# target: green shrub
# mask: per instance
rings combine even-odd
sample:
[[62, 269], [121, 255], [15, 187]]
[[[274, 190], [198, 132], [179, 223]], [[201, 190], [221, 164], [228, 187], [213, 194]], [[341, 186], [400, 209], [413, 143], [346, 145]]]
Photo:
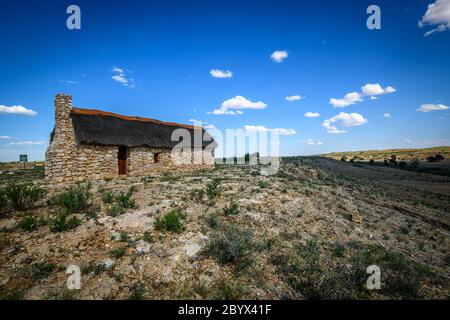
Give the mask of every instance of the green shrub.
[[178, 176], [174, 176], [172, 173], [168, 172], [163, 172], [160, 177], [160, 181], [163, 182], [173, 182], [179, 179], [179, 177]]
[[129, 190], [125, 193], [126, 192], [121, 192], [115, 195], [114, 199], [117, 204], [123, 208], [135, 208], [137, 207], [135, 201], [132, 197], [133, 195], [137, 190], [135, 186], [133, 186], [129, 188]]
[[249, 257], [252, 251], [255, 247], [253, 240], [253, 233], [249, 230], [242, 230], [233, 225], [224, 228], [224, 231], [214, 233], [209, 239], [203, 251], [203, 253], [207, 256], [215, 258], [220, 264], [234, 264], [240, 268], [243, 268], [249, 265], [251, 261], [250, 261]]
[[130, 290], [131, 292], [130, 297], [129, 295], [129, 300], [140, 300], [144, 299], [147, 291], [144, 285], [142, 284], [136, 284], [138, 285], [133, 285]]
[[38, 200], [42, 199], [45, 193], [44, 189], [37, 185], [33, 185], [32, 183], [26, 183], [18, 184], [12, 183], [7, 186], [4, 190], [6, 196], [9, 201], [9, 203], [14, 210], [19, 210], [21, 211], [32, 208]]
[[212, 181], [207, 184], [206, 191], [207, 197], [211, 200], [212, 200], [217, 197], [220, 193], [220, 189], [219, 187], [220, 183], [220, 179], [216, 178], [215, 177]]
[[91, 204], [90, 199], [91, 201], [92, 195], [90, 191], [91, 185], [89, 182], [84, 184], [80, 184], [72, 185], [65, 190], [61, 193], [57, 195], [50, 200], [50, 204], [59, 206], [69, 213], [76, 213], [81, 212], [87, 209]]
[[223, 208], [223, 214], [226, 216], [234, 215], [238, 215], [240, 210], [238, 205], [234, 200], [232, 201], [231, 201], [230, 205]]
[[264, 180], [260, 180], [258, 183], [258, 186], [262, 189], [269, 187], [269, 183], [268, 182]]
[[0, 189], [0, 212], [5, 211], [7, 207], [8, 203], [6, 194], [4, 190], [5, 189]]
[[125, 209], [121, 206], [117, 204], [113, 204], [107, 209], [107, 213], [109, 216], [116, 217], [125, 213]]
[[246, 292], [244, 287], [240, 283], [235, 283], [224, 278], [221, 278], [215, 281], [209, 290], [207, 299], [222, 300], [242, 300]]
[[20, 221], [19, 225], [23, 230], [30, 231], [35, 230], [38, 226], [38, 220], [35, 216], [29, 215], [30, 216], [26, 216]]
[[296, 292], [300, 293], [304, 299], [318, 300], [327, 299], [339, 299], [346, 298], [348, 295], [346, 288], [345, 274], [339, 268], [329, 271], [323, 267], [320, 258], [320, 249], [315, 241], [309, 241], [304, 245], [296, 246], [295, 249], [287, 253], [276, 254], [271, 257], [271, 262], [276, 265], [285, 280], [292, 288]]
[[36, 281], [47, 278], [56, 268], [55, 264], [43, 262], [35, 262], [31, 264], [31, 278], [35, 281]]
[[84, 275], [90, 274], [92, 273], [97, 276], [98, 275], [107, 270], [104, 264], [102, 263], [96, 263], [92, 261], [88, 264], [88, 265], [81, 268], [81, 273]]
[[184, 227], [182, 223], [182, 219], [184, 219], [184, 216], [178, 208], [167, 213], [161, 218], [162, 217], [157, 217], [155, 223], [155, 228], [158, 230], [162, 230], [179, 233], [180, 232], [184, 230]]
[[203, 197], [205, 193], [205, 191], [203, 190], [192, 190], [190, 194], [191, 199], [198, 202], [202, 201]]
[[418, 298], [421, 285], [421, 281], [425, 276], [430, 275], [426, 267], [412, 261], [407, 260], [402, 254], [396, 252], [392, 252], [378, 246], [370, 246], [357, 252], [352, 258], [353, 274], [352, 272], [353, 280], [359, 290], [364, 290], [367, 277], [366, 268], [371, 265], [378, 265], [383, 271], [383, 279], [381, 290], [383, 293], [409, 299], [414, 298]]
[[77, 227], [81, 224], [81, 220], [75, 216], [71, 215], [68, 211], [61, 210], [57, 215], [49, 219], [49, 222], [50, 230], [54, 232], [62, 232], [68, 230], [73, 229]]
[[126, 248], [122, 247], [121, 248], [117, 248], [110, 251], [110, 257], [116, 259], [118, 259], [124, 256], [126, 252]]
[[204, 219], [207, 224], [210, 228], [214, 229], [218, 228], [221, 224], [220, 218], [216, 212], [205, 215], [204, 214]]
[[100, 190], [99, 190], [102, 201], [106, 204], [110, 204], [114, 202], [114, 195], [113, 193], [103, 189], [102, 189]]

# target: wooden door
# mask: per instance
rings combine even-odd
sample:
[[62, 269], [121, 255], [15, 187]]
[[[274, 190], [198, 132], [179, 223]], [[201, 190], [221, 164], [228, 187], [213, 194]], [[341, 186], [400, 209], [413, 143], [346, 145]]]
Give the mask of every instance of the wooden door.
[[120, 175], [125, 175], [128, 173], [126, 172], [127, 166], [127, 147], [123, 146], [119, 146], [118, 158], [119, 174]]

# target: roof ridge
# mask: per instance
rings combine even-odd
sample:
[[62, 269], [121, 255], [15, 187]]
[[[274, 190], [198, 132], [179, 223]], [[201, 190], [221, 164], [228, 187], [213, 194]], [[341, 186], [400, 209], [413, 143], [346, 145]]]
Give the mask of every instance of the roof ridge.
[[72, 112], [76, 114], [85, 115], [89, 115], [106, 116], [115, 117], [120, 119], [132, 121], [151, 122], [159, 124], [172, 126], [183, 127], [189, 129], [195, 129], [195, 126], [191, 125], [181, 124], [173, 122], [166, 122], [155, 119], [135, 116], [129, 116], [118, 114], [111, 112], [94, 109], [72, 108]]

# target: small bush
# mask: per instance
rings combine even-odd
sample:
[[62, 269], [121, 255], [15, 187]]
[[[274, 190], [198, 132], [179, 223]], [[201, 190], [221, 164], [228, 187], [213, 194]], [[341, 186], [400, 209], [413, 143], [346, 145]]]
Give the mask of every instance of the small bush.
[[269, 187], [269, 183], [267, 181], [261, 180], [258, 182], [258, 186], [262, 189]]
[[410, 162], [410, 166], [414, 168], [417, 168], [418, 167], [420, 163], [419, 159], [416, 158], [414, 159]]
[[38, 219], [34, 216], [30, 215], [25, 217], [20, 221], [19, 225], [23, 230], [30, 231], [35, 230], [38, 226]]
[[88, 265], [81, 268], [81, 273], [84, 275], [93, 274], [96, 276], [107, 270], [104, 264], [102, 263], [96, 263], [91, 261]]
[[113, 193], [103, 189], [101, 190], [99, 190], [103, 203], [108, 204], [110, 204], [114, 202], [114, 195]]
[[217, 213], [211, 213], [209, 214], [204, 216], [204, 219], [207, 224], [210, 228], [214, 229], [218, 228], [221, 224], [221, 223], [220, 219]]
[[171, 232], [174, 232], [178, 233], [184, 230], [184, 227], [182, 223], [182, 219], [184, 219], [184, 216], [179, 209], [176, 209], [171, 211], [167, 213], [161, 218], [162, 217], [157, 217], [155, 223], [155, 228], [158, 230], [163, 230]]
[[215, 177], [212, 181], [207, 184], [206, 191], [207, 197], [211, 200], [212, 200], [217, 197], [220, 193], [220, 189], [219, 187], [220, 183], [220, 179], [216, 178]]
[[369, 163], [371, 164], [375, 164], [375, 160], [374, 159], [370, 159]]
[[129, 188], [130, 189], [126, 192], [127, 193], [121, 192], [116, 195], [115, 195], [114, 199], [117, 204], [123, 208], [135, 208], [137, 207], [134, 199], [132, 199], [133, 194], [137, 191], [136, 187], [133, 186]]
[[173, 175], [172, 173], [168, 172], [163, 172], [160, 177], [160, 181], [163, 182], [173, 182], [178, 180], [180, 178], [178, 177]]
[[110, 251], [110, 257], [114, 259], [118, 259], [122, 258], [125, 254], [126, 252], [126, 248], [122, 247], [120, 248], [114, 249]]
[[9, 201], [9, 203], [14, 210], [18, 210], [23, 211], [32, 208], [38, 200], [42, 199], [45, 193], [45, 190], [37, 185], [33, 185], [32, 183], [26, 183], [18, 184], [12, 183], [7, 186], [4, 190], [5, 195]]
[[8, 203], [6, 194], [4, 190], [2, 189], [0, 189], [0, 212], [5, 211], [7, 207]]
[[224, 278], [220, 278], [220, 279], [214, 282], [209, 291], [210, 291], [207, 298], [217, 300], [240, 300], [244, 298], [245, 292], [245, 288], [241, 285], [237, 283], [232, 282]]
[[36, 262], [31, 264], [31, 278], [35, 281], [36, 281], [47, 278], [55, 269], [56, 267], [55, 265], [51, 263], [41, 262]]
[[116, 217], [125, 213], [125, 209], [121, 206], [117, 204], [113, 204], [107, 209], [107, 213], [109, 216]]
[[91, 186], [90, 182], [85, 184], [79, 184], [73, 185], [68, 188], [67, 189], [50, 200], [51, 204], [59, 206], [69, 213], [76, 213], [81, 212], [87, 209], [91, 204], [90, 202], [92, 195], [90, 191]]
[[138, 285], [133, 285], [130, 290], [131, 290], [131, 293], [129, 297], [129, 300], [140, 300], [144, 299], [147, 291], [144, 285], [142, 284], [136, 284]]
[[49, 219], [49, 222], [50, 230], [54, 232], [62, 232], [68, 230], [73, 229], [77, 227], [81, 224], [81, 220], [75, 216], [71, 215], [69, 212], [62, 210], [54, 217]]
[[344, 156], [339, 160], [345, 162], [349, 159], [345, 156]]
[[202, 201], [203, 197], [205, 193], [205, 191], [203, 190], [192, 190], [190, 194], [191, 199], [198, 202]]
[[238, 215], [239, 213], [239, 207], [237, 203], [233, 200], [234, 201], [231, 201], [230, 205], [223, 208], [223, 214], [226, 216], [234, 215]]
[[248, 230], [242, 230], [233, 225], [231, 226], [227, 226], [223, 232], [215, 232], [210, 238], [203, 251], [205, 255], [217, 259], [218, 262], [224, 264], [234, 264], [241, 269], [244, 268], [250, 264], [250, 255], [254, 248], [253, 235], [252, 231]]

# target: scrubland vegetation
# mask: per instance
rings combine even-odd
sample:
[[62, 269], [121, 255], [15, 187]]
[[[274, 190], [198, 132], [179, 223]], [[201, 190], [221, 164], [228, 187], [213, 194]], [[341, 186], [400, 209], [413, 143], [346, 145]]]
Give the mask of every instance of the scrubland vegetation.
[[[450, 293], [449, 281], [450, 273], [449, 237], [450, 179], [446, 174], [446, 159], [439, 161], [440, 171], [425, 168], [426, 159], [415, 165], [408, 159], [404, 168], [400, 164], [400, 156], [388, 158], [387, 164], [354, 159], [354, 155], [340, 155], [337, 160], [315, 157], [299, 157], [283, 158], [279, 172], [272, 176], [260, 175], [260, 165], [218, 165], [215, 169], [132, 178], [79, 183], [66, 186], [48, 186], [41, 178], [27, 179], [10, 175], [1, 179], [0, 194], [0, 299], [9, 299], [323, 299], [447, 299]], [[66, 288], [66, 269], [71, 264], [78, 265], [82, 272], [81, 289], [71, 291]], [[381, 289], [368, 290], [366, 267], [377, 265], [381, 271]]]

